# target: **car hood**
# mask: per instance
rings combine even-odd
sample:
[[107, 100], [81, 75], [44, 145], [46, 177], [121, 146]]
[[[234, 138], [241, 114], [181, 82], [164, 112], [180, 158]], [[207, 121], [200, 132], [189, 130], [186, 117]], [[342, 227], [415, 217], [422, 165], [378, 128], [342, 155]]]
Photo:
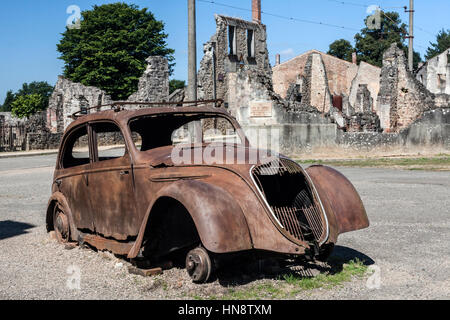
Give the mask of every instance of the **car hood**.
[[280, 157], [280, 154], [269, 150], [254, 148], [246, 146], [234, 144], [229, 144], [225, 145], [221, 144], [208, 143], [207, 144], [184, 145], [159, 147], [139, 153], [140, 162], [144, 162], [153, 167], [167, 167], [190, 166], [196, 166], [203, 165], [225, 167], [238, 167], [243, 168], [270, 162], [276, 158]]

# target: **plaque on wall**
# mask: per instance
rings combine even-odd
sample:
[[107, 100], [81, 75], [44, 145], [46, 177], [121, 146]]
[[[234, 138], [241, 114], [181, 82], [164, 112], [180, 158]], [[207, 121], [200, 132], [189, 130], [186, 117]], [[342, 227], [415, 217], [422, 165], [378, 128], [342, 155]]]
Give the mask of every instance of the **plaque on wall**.
[[251, 101], [250, 104], [249, 113], [250, 117], [254, 118], [263, 117], [272, 117], [272, 102], [268, 101]]

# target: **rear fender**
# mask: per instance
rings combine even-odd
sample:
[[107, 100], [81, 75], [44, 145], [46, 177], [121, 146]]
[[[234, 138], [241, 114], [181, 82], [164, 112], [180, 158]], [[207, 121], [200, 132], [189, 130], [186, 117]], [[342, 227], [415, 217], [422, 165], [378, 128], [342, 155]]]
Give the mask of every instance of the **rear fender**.
[[252, 248], [252, 242], [247, 222], [240, 206], [226, 190], [211, 184], [197, 180], [181, 180], [171, 184], [159, 191], [154, 200], [150, 205], [144, 218], [136, 241], [129, 253], [127, 257], [132, 258], [136, 257], [141, 247], [146, 227], [154, 205], [159, 198], [166, 197], [171, 198], [179, 202], [187, 209], [193, 220], [202, 243], [205, 248], [212, 252], [218, 253], [235, 252]]

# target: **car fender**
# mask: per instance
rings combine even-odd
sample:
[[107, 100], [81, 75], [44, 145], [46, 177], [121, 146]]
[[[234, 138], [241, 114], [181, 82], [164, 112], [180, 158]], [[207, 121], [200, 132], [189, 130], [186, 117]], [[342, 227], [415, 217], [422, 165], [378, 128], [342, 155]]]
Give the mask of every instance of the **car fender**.
[[328, 166], [314, 165], [307, 168], [306, 170], [312, 181], [322, 202], [330, 224], [330, 238], [331, 242], [335, 242], [337, 235], [347, 232], [362, 229], [369, 226], [369, 222], [367, 214], [361, 199], [358, 193], [350, 181], [338, 171]]
[[203, 246], [210, 251], [216, 253], [236, 252], [237, 251], [248, 250], [252, 248], [252, 243], [249, 229], [244, 215], [240, 206], [233, 198], [231, 194], [222, 188], [206, 182], [194, 179], [180, 180], [170, 184], [159, 191], [149, 206], [147, 210], [140, 229], [135, 243], [129, 253], [127, 258], [133, 258], [137, 256], [141, 246], [149, 217], [152, 211], [152, 208], [158, 199], [165, 197], [171, 198], [179, 202], [187, 209], [193, 220]]
[[78, 231], [75, 225], [70, 208], [67, 201], [65, 197], [62, 193], [58, 191], [53, 193], [50, 198], [48, 202], [46, 214], [46, 227], [48, 232], [53, 230], [53, 210], [55, 202], [59, 202], [63, 209], [65, 214], [68, 216], [70, 231], [70, 233], [72, 240], [78, 239]]

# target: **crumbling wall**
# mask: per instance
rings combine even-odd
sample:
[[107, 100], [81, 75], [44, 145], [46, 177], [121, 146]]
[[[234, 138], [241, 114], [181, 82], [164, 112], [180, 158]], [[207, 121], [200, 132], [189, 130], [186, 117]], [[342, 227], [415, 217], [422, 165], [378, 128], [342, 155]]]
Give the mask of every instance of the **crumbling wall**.
[[420, 118], [423, 112], [439, 107], [443, 107], [450, 106], [450, 96], [444, 95], [436, 96], [425, 88], [413, 75], [407, 68], [407, 63], [404, 52], [398, 48], [396, 44], [392, 44], [388, 50], [383, 54], [383, 66], [381, 71], [380, 88], [377, 100], [382, 125], [385, 130], [392, 131], [399, 131], [407, 127], [415, 121]]
[[138, 85], [138, 90], [127, 99], [127, 101], [157, 102], [164, 101], [168, 101], [169, 93], [169, 68], [167, 59], [161, 56], [151, 56], [146, 59], [147, 65], [146, 69], [141, 77], [140, 77]]
[[[216, 25], [216, 32], [204, 46], [204, 55], [200, 64], [200, 69], [198, 73], [198, 95], [199, 99], [213, 99], [214, 95], [214, 79], [216, 83], [216, 97], [227, 102], [229, 97], [228, 90], [232, 87], [229, 82], [235, 80], [234, 74], [243, 71], [250, 71], [271, 76], [271, 71], [266, 44], [266, 26], [256, 22], [252, 22], [220, 15], [215, 15]], [[234, 54], [230, 53], [230, 44], [229, 37], [230, 27], [234, 28], [235, 32], [235, 50]], [[251, 31], [253, 35], [253, 55], [249, 55], [248, 49], [247, 32]]]
[[301, 103], [305, 106], [309, 105], [314, 107], [318, 110], [323, 113], [329, 112], [332, 104], [330, 91], [328, 85], [328, 79], [326, 70], [320, 54], [316, 53], [311, 53], [306, 63], [304, 71], [305, 80], [302, 87], [302, 99]]
[[434, 57], [423, 64], [419, 69], [416, 75], [416, 79], [420, 82], [431, 92], [435, 94], [450, 94], [450, 48], [440, 54]]
[[299, 79], [306, 76], [306, 72], [305, 68], [309, 57], [312, 54], [316, 54], [320, 55], [323, 64], [327, 73], [327, 81], [330, 92], [333, 95], [349, 95], [352, 82], [358, 71], [358, 66], [352, 63], [335, 57], [316, 50], [311, 50], [273, 67], [273, 83], [274, 91], [282, 97], [286, 97], [287, 90], [292, 83], [298, 83]]
[[357, 68], [357, 72], [351, 83], [350, 91], [349, 96], [349, 102], [354, 108], [357, 98], [357, 93], [360, 85], [365, 85], [370, 93], [370, 95], [373, 100], [373, 109], [376, 113], [377, 109], [376, 100], [380, 87], [380, 79], [381, 69], [375, 66], [373, 66], [365, 62], [361, 62]]
[[59, 147], [60, 141], [62, 137], [62, 132], [57, 133], [51, 132], [47, 125], [47, 111], [41, 111], [31, 116], [26, 122], [26, 145], [25, 149], [28, 150], [56, 149]]
[[[59, 76], [53, 92], [49, 100], [49, 105], [46, 118], [47, 128], [53, 133], [62, 133], [74, 119], [70, 118], [73, 113], [93, 107], [112, 103], [113, 101], [109, 95], [104, 91], [98, 88], [91, 86], [85, 86], [80, 83], [73, 82], [61, 76]], [[168, 62], [166, 58], [159, 56], [153, 56], [146, 59], [147, 67], [143, 74], [139, 79], [138, 90], [127, 99], [127, 101], [141, 101], [146, 102], [169, 101], [169, 73]], [[94, 108], [93, 110], [87, 110], [86, 113], [97, 112]], [[178, 98], [182, 94], [178, 91]]]
[[74, 113], [94, 106], [110, 103], [112, 102], [111, 97], [102, 90], [91, 86], [85, 86], [80, 83], [75, 83], [61, 76], [59, 76], [53, 92], [49, 100], [49, 105], [47, 111], [47, 126], [51, 133], [63, 132], [73, 120], [70, 116]]

